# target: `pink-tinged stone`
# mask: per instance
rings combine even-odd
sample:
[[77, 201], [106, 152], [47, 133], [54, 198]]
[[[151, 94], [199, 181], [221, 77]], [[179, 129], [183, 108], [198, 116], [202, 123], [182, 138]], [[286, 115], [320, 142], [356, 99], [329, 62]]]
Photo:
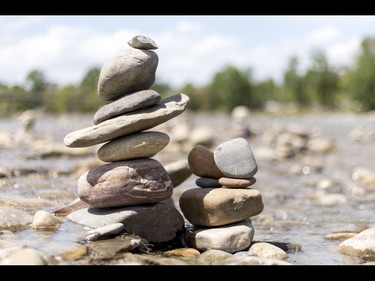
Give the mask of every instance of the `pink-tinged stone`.
[[188, 155], [188, 160], [190, 168], [192, 173], [200, 177], [217, 178], [217, 179], [223, 177], [224, 175], [219, 169], [216, 165], [214, 161], [214, 156], [213, 152], [212, 152], [202, 145], [198, 145], [192, 149]]
[[167, 199], [172, 195], [173, 189], [173, 185], [165, 168], [156, 160], [149, 158], [139, 159], [124, 161], [113, 162], [90, 170], [82, 174], [78, 180], [78, 194], [81, 200], [97, 208], [106, 208], [120, 206], [127, 206], [139, 204], [154, 203]]
[[255, 189], [241, 189], [223, 188], [195, 188], [189, 189], [182, 193], [179, 200], [180, 208], [187, 220], [194, 225], [203, 226], [220, 226], [244, 220], [261, 213], [264, 207], [261, 195], [259, 191]]
[[243, 179], [231, 178], [223, 177], [218, 180], [218, 181], [221, 185], [230, 188], [238, 188], [247, 187], [251, 186], [256, 183], [256, 178], [252, 177], [248, 179]]

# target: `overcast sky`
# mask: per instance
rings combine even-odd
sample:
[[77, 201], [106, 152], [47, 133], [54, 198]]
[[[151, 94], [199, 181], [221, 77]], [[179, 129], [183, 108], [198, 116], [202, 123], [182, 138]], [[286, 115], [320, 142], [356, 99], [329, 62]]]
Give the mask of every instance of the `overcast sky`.
[[368, 36], [375, 37], [375, 16], [217, 16], [197, 16], [0, 16], [0, 83], [13, 84], [23, 84], [30, 69], [41, 69], [49, 82], [59, 84], [79, 83], [90, 67], [102, 67], [106, 61], [119, 52], [130, 47], [126, 44], [134, 35], [146, 35], [153, 39], [159, 47], [156, 51], [159, 57], [159, 64], [156, 72], [158, 81], [169, 83], [171, 86], [178, 87], [188, 83], [193, 83], [198, 86], [208, 83], [216, 72], [229, 63], [239, 68], [252, 68], [254, 80], [262, 80], [273, 77], [279, 83], [292, 55], [299, 57], [302, 72], [311, 62], [311, 53], [314, 48], [320, 48], [325, 52], [330, 63], [336, 66], [351, 65], [362, 40]]

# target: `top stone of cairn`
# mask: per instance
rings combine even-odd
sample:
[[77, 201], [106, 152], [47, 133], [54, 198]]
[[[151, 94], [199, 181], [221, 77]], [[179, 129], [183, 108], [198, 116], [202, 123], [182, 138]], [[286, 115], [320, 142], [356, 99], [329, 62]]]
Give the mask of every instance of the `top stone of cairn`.
[[158, 49], [158, 47], [156, 43], [150, 38], [146, 36], [142, 35], [136, 35], [138, 36], [134, 36], [131, 40], [128, 41], [128, 45], [134, 48], [141, 49]]

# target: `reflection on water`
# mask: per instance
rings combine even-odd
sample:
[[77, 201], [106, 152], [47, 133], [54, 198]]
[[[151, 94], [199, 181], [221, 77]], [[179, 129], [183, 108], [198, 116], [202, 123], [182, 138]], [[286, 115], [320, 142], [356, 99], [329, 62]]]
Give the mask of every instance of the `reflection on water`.
[[[371, 172], [375, 172], [375, 163], [372, 158], [375, 153], [374, 139], [371, 134], [375, 129], [375, 114], [354, 115], [344, 114], [331, 114], [292, 116], [277, 116], [261, 114], [250, 114], [248, 122], [255, 133], [248, 139], [258, 164], [257, 182], [254, 187], [261, 192], [265, 208], [261, 214], [252, 218], [255, 229], [254, 240], [300, 244], [302, 248], [288, 251], [288, 261], [294, 264], [324, 264], [329, 265], [363, 263], [359, 258], [342, 255], [337, 252], [337, 246], [343, 241], [326, 239], [326, 235], [337, 232], [346, 232], [374, 226], [373, 216], [375, 207], [375, 184]], [[33, 215], [36, 211], [42, 209], [50, 211], [69, 203], [76, 197], [76, 182], [81, 172], [92, 165], [98, 165], [95, 153], [78, 157], [63, 155], [52, 157], [40, 158], [34, 148], [33, 143], [16, 146], [0, 146], [0, 206], [11, 206], [28, 212]], [[264, 146], [264, 136], [278, 124], [287, 125], [292, 123], [301, 125], [307, 129], [333, 141], [335, 148], [330, 151], [296, 155], [290, 158], [271, 160], [263, 155], [259, 148]], [[19, 230], [13, 239], [32, 246], [48, 255], [55, 255], [67, 250], [81, 239], [82, 229], [71, 223], [64, 223], [56, 232], [35, 231], [29, 228]], [[44, 116], [35, 120], [33, 131], [36, 140], [62, 144], [64, 136], [70, 132], [93, 124], [91, 114], [90, 115]], [[215, 144], [228, 139], [230, 127], [230, 116], [195, 115], [191, 116], [193, 123], [215, 128]], [[164, 164], [186, 157], [188, 148], [180, 151], [164, 149], [156, 158]], [[16, 119], [1, 119], [0, 124], [0, 131], [15, 134], [20, 126]], [[195, 187], [196, 176], [192, 176], [174, 190], [173, 197], [177, 205], [179, 195], [186, 189]], [[366, 176], [365, 170], [369, 170], [371, 174]], [[358, 132], [361, 127], [363, 139]], [[174, 126], [179, 126], [175, 120]]]

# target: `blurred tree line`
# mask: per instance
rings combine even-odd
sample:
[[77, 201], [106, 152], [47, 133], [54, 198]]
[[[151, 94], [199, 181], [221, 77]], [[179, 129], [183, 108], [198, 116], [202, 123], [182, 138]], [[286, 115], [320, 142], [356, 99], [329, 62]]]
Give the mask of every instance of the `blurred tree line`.
[[[189, 108], [194, 111], [218, 111], [229, 112], [238, 105], [244, 105], [254, 110], [264, 110], [271, 104], [291, 104], [300, 110], [308, 110], [315, 107], [328, 110], [344, 110], [367, 111], [375, 109], [375, 37], [366, 37], [361, 43], [360, 51], [355, 58], [354, 66], [337, 68], [329, 62], [324, 52], [318, 49], [312, 51], [311, 64], [303, 74], [298, 70], [299, 64], [298, 56], [291, 57], [283, 74], [283, 81], [281, 85], [277, 85], [272, 79], [257, 82], [252, 78], [252, 68], [241, 69], [231, 65], [227, 65], [213, 75], [211, 82], [199, 88], [189, 82], [180, 89], [174, 89], [167, 83], [156, 80], [152, 88], [160, 93], [163, 98], [179, 92], [187, 94], [190, 98]], [[80, 83], [76, 85], [65, 85], [59, 87], [48, 82], [43, 72], [37, 69], [31, 70], [27, 76], [24, 85], [9, 86], [0, 83], [0, 109], [3, 114], [11, 114], [18, 111], [40, 108], [51, 113], [82, 112], [94, 112], [104, 105], [97, 93], [97, 84], [101, 68], [92, 66], [87, 72]]]

